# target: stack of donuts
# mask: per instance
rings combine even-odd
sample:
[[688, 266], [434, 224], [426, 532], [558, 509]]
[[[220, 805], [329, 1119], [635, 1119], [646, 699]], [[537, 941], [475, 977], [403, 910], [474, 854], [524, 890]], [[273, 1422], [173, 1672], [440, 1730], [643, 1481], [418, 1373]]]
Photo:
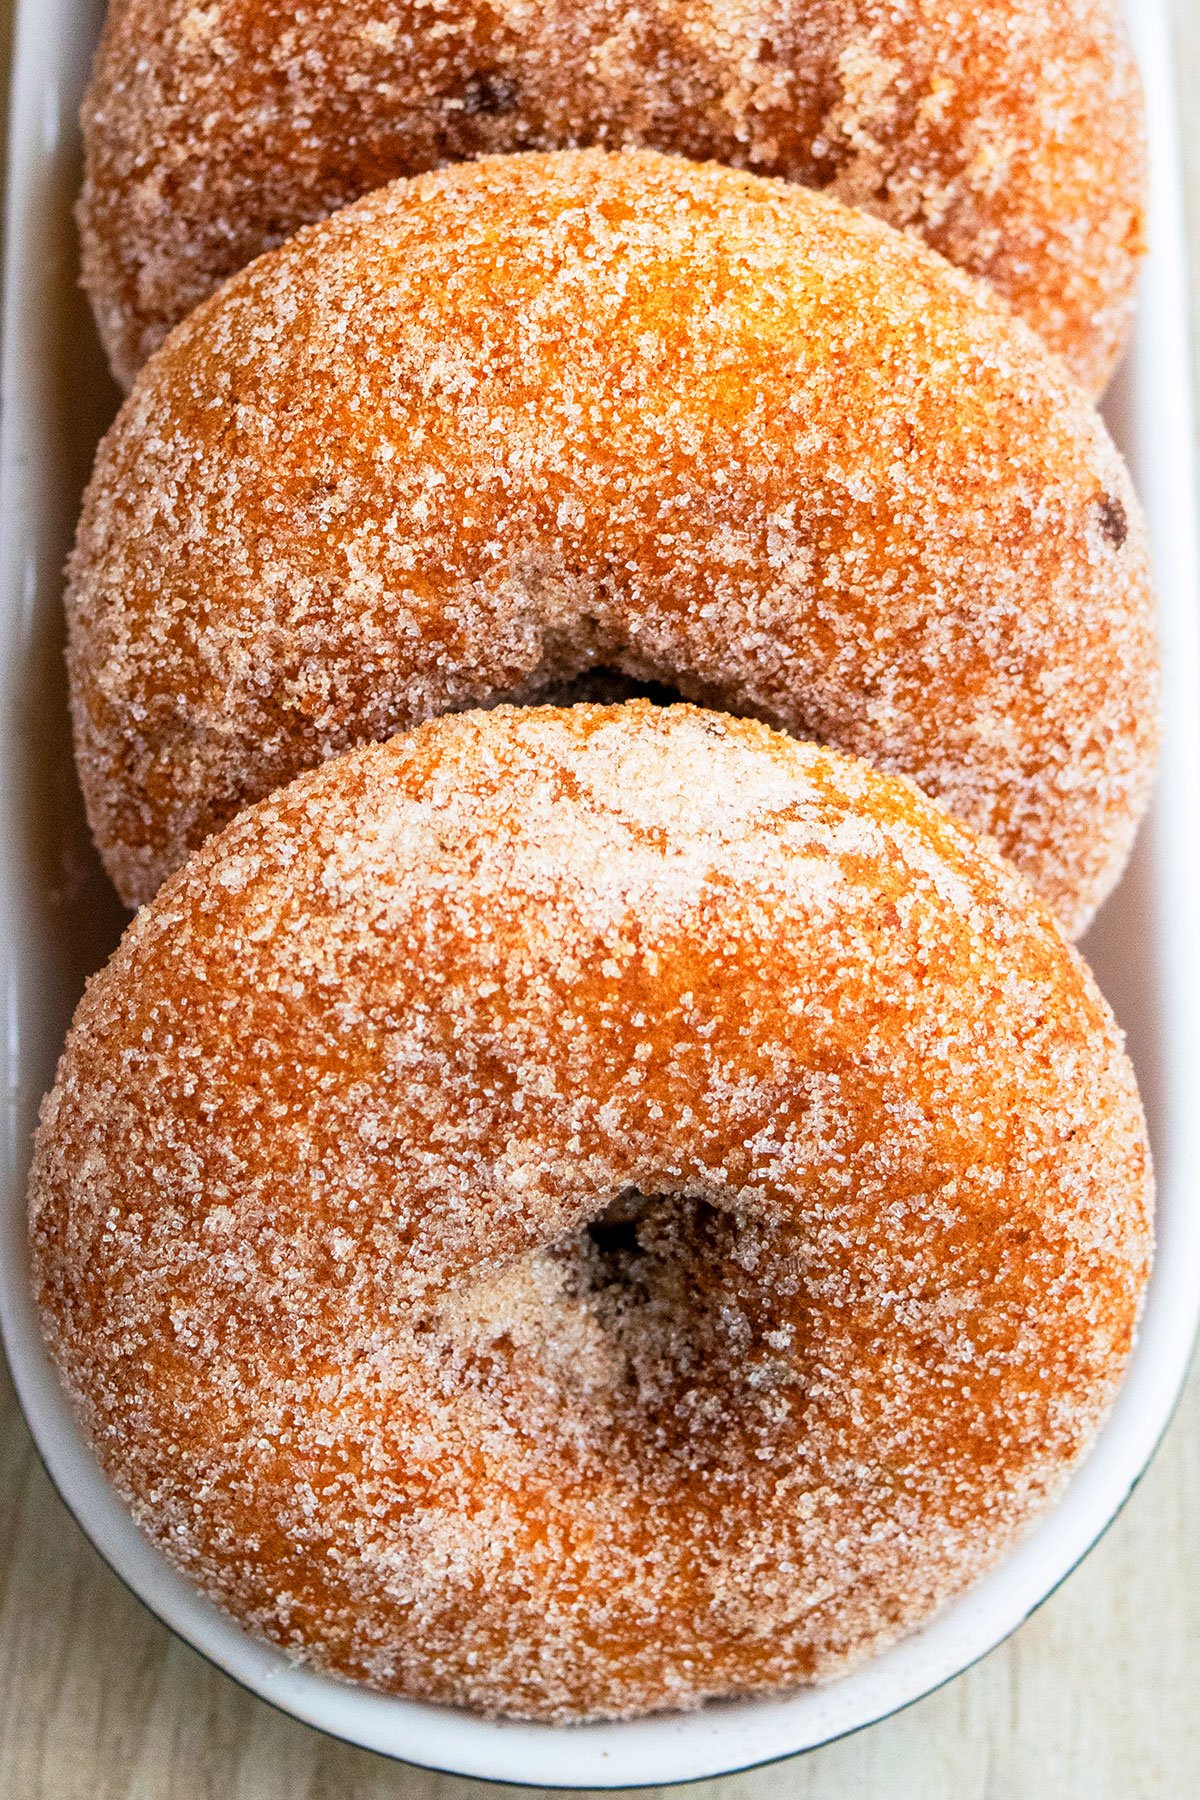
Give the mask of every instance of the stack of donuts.
[[1131, 1351], [1152, 1251], [1152, 1174], [1138, 1090], [1110, 1010], [1072, 944], [1119, 878], [1153, 779], [1158, 675], [1146, 538], [1136, 496], [1094, 403], [1124, 344], [1141, 246], [1144, 174], [1138, 80], [1108, 0], [985, 0], [964, 12], [917, 0], [572, 0], [535, 7], [459, 0], [113, 0], [84, 113], [83, 271], [125, 402], [98, 455], [68, 575], [69, 670], [79, 772], [98, 851], [135, 919], [80, 1004], [39, 1129], [29, 1196], [33, 1269], [48, 1345], [93, 1451], [147, 1536], [214, 1601], [298, 1662], [391, 1692], [548, 1722], [629, 1715], [835, 1678], [921, 1624], [1000, 1560], [1062, 1491], [1105, 1419]]

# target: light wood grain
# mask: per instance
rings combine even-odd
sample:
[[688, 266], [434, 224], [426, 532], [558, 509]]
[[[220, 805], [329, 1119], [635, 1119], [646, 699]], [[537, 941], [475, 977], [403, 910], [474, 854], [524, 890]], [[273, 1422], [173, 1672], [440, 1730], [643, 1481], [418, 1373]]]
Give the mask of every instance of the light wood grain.
[[[787, 1765], [687, 1790], [699, 1800], [1153, 1800], [1193, 1800], [1200, 1787], [1200, 1382], [1196, 1372], [1156, 1462], [1103, 1544], [1017, 1636], [957, 1682], [897, 1718]], [[423, 1800], [476, 1800], [486, 1791], [469, 1782], [420, 1774], [324, 1739], [248, 1696], [168, 1635], [101, 1565], [57, 1500], [37, 1462], [6, 1379], [0, 1378], [0, 1800]], [[1194, 267], [1200, 264], [1200, 0], [1175, 0]], [[1200, 343], [1200, 285], [1193, 283], [1193, 336]], [[0, 0], [0, 52], [7, 42], [8, 0]]]

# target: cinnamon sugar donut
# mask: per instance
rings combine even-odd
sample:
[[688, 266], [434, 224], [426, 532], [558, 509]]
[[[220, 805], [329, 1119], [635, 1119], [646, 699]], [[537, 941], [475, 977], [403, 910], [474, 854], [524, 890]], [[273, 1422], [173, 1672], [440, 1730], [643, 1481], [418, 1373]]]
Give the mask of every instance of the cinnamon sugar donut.
[[1094, 391], [1103, 385], [1124, 340], [1142, 242], [1145, 171], [1140, 84], [1111, 0], [983, 0], [956, 10], [932, 0], [589, 0], [452, 0], [218, 0], [113, 0], [83, 114], [88, 169], [81, 208], [87, 284], [116, 373], [126, 384], [171, 326], [228, 275], [293, 232], [393, 178], [484, 153], [594, 145], [646, 145], [804, 182], [916, 232], [950, 259], [991, 282]]
[[1127, 473], [1092, 409], [1061, 367], [995, 300], [910, 238], [803, 189], [653, 154], [590, 152], [486, 160], [392, 185], [258, 260], [189, 318], [145, 371], [99, 454], [71, 567], [70, 656], [80, 769], [96, 839], [123, 897], [137, 903], [240, 806], [353, 743], [507, 693], [528, 697], [597, 663], [847, 749], [909, 776], [1002, 844], [1075, 931], [1117, 878], [1147, 791], [1156, 737], [1156, 659], [1144, 532]]
[[80, 1006], [39, 1131], [29, 1214], [47, 1340], [96, 1453], [147, 1534], [210, 1597], [299, 1660], [392, 1691], [548, 1720], [629, 1714], [840, 1675], [981, 1576], [1059, 1491], [1096, 1432], [1127, 1362], [1150, 1251], [1149, 1153], [1132, 1074], [1105, 1001], [1013, 868], [909, 784], [748, 721], [638, 703], [624, 708], [508, 709], [441, 720], [308, 773], [212, 839], [140, 915]]

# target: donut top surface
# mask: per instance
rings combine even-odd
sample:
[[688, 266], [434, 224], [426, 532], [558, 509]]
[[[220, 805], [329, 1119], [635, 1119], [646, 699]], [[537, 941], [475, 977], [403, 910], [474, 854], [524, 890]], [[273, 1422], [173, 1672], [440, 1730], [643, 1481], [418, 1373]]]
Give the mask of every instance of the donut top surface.
[[35, 1268], [50, 1345], [101, 1460], [151, 1536], [222, 1605], [305, 1661], [405, 1692], [535, 1717], [628, 1713], [835, 1674], [907, 1629], [981, 1573], [1057, 1492], [1096, 1431], [1128, 1356], [1150, 1252], [1150, 1169], [1136, 1086], [1108, 1009], [1048, 913], [1010, 866], [909, 784], [745, 720], [640, 705], [467, 713], [328, 764], [238, 817], [145, 907], [81, 1004], [40, 1128], [29, 1204]]
[[1005, 847], [1075, 931], [1115, 881], [1145, 801], [1156, 744], [1156, 652], [1144, 530], [1125, 467], [1081, 391], [997, 301], [910, 238], [798, 187], [654, 154], [583, 152], [493, 159], [393, 184], [261, 259], [190, 316], [146, 370], [99, 453], [72, 564], [70, 665], [81, 777], [96, 838], [124, 898], [136, 903], [237, 808], [326, 756], [443, 711], [539, 688], [599, 662], [846, 749], [908, 774]]
[[1141, 248], [1145, 165], [1138, 77], [1110, 0], [985, 0], [957, 9], [933, 0], [549, 0], [333, 0], [113, 0], [83, 116], [88, 170], [82, 205], [86, 279], [115, 368], [126, 383], [171, 326], [228, 275], [296, 229], [393, 178], [486, 152], [642, 144], [816, 185], [919, 235], [959, 265], [988, 278], [1093, 390], [1103, 385], [1124, 339]]

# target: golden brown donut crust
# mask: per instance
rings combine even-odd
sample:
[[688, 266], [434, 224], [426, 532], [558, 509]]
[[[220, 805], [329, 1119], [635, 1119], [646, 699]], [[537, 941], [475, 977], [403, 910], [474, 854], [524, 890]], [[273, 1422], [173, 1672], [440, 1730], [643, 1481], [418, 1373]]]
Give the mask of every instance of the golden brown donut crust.
[[963, 268], [988, 279], [1094, 391], [1112, 370], [1125, 335], [1142, 243], [1145, 172], [1140, 85], [1111, 0], [984, 0], [956, 9], [936, 0], [545, 0], [304, 0], [113, 0], [83, 114], [88, 167], [81, 210], [86, 280], [115, 370], [127, 384], [167, 330], [224, 278], [292, 232], [391, 179], [478, 154], [587, 145], [649, 146], [815, 185], [916, 233]]
[[238, 817], [145, 907], [81, 1004], [39, 1130], [30, 1211], [36, 1277], [50, 1346], [98, 1455], [148, 1535], [233, 1615], [308, 1663], [405, 1693], [538, 1718], [625, 1714], [832, 1677], [893, 1640], [979, 1576], [1060, 1490], [1102, 1420], [1127, 1359], [1149, 1258], [1151, 1180], [1134, 1079], [1106, 1003], [1040, 903], [1012, 868], [909, 784], [745, 720], [636, 702], [626, 708], [508, 709], [449, 718], [327, 765]]
[[588, 152], [486, 160], [392, 185], [258, 260], [188, 319], [146, 370], [99, 454], [71, 567], [70, 656], [80, 769], [96, 839], [122, 895], [137, 903], [237, 808], [325, 757], [443, 711], [532, 692], [598, 663], [841, 747], [911, 776], [978, 828], [992, 832], [1073, 930], [1080, 928], [1119, 873], [1148, 789], [1156, 739], [1156, 654], [1144, 532], [1127, 473], [1093, 410], [1057, 361], [985, 291], [908, 237], [801, 188], [654, 154]]

